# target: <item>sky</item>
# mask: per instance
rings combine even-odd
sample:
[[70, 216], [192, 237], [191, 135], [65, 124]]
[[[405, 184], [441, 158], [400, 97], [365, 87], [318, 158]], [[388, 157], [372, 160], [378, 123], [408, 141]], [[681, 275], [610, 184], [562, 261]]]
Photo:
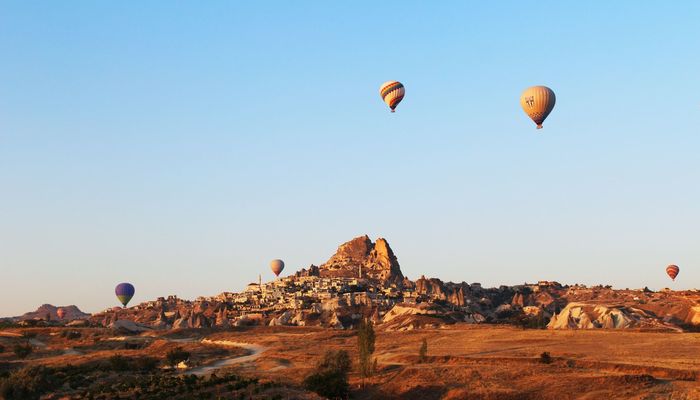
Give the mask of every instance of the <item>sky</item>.
[[[2, 1], [0, 13], [0, 316], [19, 315], [46, 303], [77, 306], [90, 313], [117, 305], [113, 286], [125, 280], [137, 286], [133, 304], [171, 294], [190, 299], [243, 289], [251, 281], [272, 279], [268, 260], [281, 257], [288, 264], [283, 274], [328, 260], [339, 244], [360, 235], [387, 238], [408, 278], [430, 277], [495, 286], [549, 280], [572, 284], [610, 284], [617, 288], [700, 288], [700, 78], [700, 2], [498, 2], [233, 2], [98, 2]], [[557, 93], [557, 106], [539, 131], [519, 107], [520, 92], [531, 85], [547, 85]], [[388, 79], [404, 82], [407, 96], [392, 115], [379, 97], [379, 85]], [[665, 274], [664, 267], [672, 262], [682, 268], [675, 284]]]

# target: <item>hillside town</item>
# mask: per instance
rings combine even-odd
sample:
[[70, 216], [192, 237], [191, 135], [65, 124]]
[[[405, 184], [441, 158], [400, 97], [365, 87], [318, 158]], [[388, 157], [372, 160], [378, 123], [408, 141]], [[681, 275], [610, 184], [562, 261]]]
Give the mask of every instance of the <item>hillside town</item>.
[[[631, 328], [661, 330], [695, 330], [700, 324], [700, 293], [696, 290], [654, 292], [648, 289], [614, 289], [608, 286], [565, 285], [552, 281], [484, 289], [479, 283], [455, 283], [422, 276], [414, 282], [403, 275], [396, 256], [385, 239], [379, 238], [373, 243], [366, 234], [342, 244], [331, 258], [320, 266], [312, 265], [287, 276], [263, 283], [261, 276], [257, 282], [249, 283], [242, 292], [226, 292], [213, 296], [187, 300], [174, 296], [162, 297], [127, 308], [113, 308], [91, 315], [82, 313], [76, 307], [64, 307], [68, 314], [62, 322], [77, 325], [105, 326], [128, 331], [159, 329], [218, 328], [260, 325], [319, 326], [337, 329], [351, 329], [367, 317], [383, 328], [391, 330], [410, 330], [459, 323], [480, 323], [509, 324], [533, 328], [566, 329]], [[38, 310], [16, 318], [26, 324], [40, 324], [50, 320], [60, 322], [56, 307], [45, 305]]]

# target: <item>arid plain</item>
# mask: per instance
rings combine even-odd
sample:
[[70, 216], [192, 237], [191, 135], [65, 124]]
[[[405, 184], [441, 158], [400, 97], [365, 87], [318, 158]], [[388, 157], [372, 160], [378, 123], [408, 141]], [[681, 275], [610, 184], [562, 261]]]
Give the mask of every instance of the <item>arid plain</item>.
[[[699, 399], [700, 387], [697, 381], [700, 370], [700, 333], [668, 333], [633, 331], [523, 329], [507, 326], [456, 324], [442, 328], [399, 332], [376, 329], [376, 345], [377, 373], [363, 382], [354, 367], [350, 377], [353, 398], [386, 399]], [[118, 354], [131, 359], [147, 356], [161, 358], [169, 349], [180, 347], [190, 352], [190, 369], [180, 373], [215, 374], [220, 376], [229, 371], [241, 376], [258, 378], [262, 382], [276, 382], [275, 389], [251, 394], [251, 398], [319, 398], [301, 388], [302, 381], [327, 350], [345, 349], [352, 355], [357, 353], [357, 332], [310, 327], [245, 327], [226, 331], [192, 330], [153, 332], [129, 336], [113, 336], [108, 330], [91, 328], [72, 329], [81, 333], [79, 340], [66, 339], [61, 333], [65, 328], [6, 329], [1, 332], [0, 343], [6, 346], [30, 336], [36, 351], [21, 362], [8, 351], [0, 355], [0, 363], [9, 368], [15, 368], [17, 364], [54, 366], [94, 364]], [[83, 398], [69, 388], [63, 387], [47, 398]], [[428, 359], [419, 364], [419, 349], [424, 338], [428, 344]], [[551, 360], [542, 359], [543, 352], [549, 353]]]

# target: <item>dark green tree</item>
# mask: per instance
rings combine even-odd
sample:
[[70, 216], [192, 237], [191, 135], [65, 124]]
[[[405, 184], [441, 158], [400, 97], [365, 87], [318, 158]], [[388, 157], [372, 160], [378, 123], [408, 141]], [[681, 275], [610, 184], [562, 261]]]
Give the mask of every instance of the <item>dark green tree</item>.
[[375, 350], [375, 333], [373, 328], [373, 324], [371, 320], [362, 320], [358, 329], [358, 342], [359, 364], [361, 376], [366, 377], [371, 376], [372, 373], [371, 364], [372, 355]]
[[421, 346], [419, 350], [419, 363], [425, 363], [427, 360], [428, 346], [427, 339], [423, 338]]
[[542, 352], [540, 356], [540, 362], [545, 364], [549, 364], [552, 363], [553, 360], [549, 352]]
[[29, 343], [26, 343], [22, 344], [17, 344], [13, 347], [13, 351], [17, 357], [23, 359], [30, 355], [33, 351], [33, 347]]
[[349, 392], [348, 375], [351, 368], [351, 362], [349, 354], [344, 350], [334, 351], [330, 350], [325, 353], [323, 358], [317, 365], [314, 371], [304, 379], [304, 384], [305, 388], [326, 397], [330, 399], [341, 399], [346, 398]]

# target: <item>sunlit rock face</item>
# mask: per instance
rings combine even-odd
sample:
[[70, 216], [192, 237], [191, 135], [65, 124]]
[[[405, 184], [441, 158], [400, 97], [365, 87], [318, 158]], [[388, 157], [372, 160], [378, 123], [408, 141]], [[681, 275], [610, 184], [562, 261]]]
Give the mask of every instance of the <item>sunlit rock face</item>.
[[397, 259], [394, 253], [385, 239], [379, 238], [373, 243], [367, 235], [364, 235], [353, 239], [339, 246], [335, 254], [325, 263], [319, 267], [320, 277], [358, 277], [376, 280], [385, 283], [401, 284], [404, 278]]

